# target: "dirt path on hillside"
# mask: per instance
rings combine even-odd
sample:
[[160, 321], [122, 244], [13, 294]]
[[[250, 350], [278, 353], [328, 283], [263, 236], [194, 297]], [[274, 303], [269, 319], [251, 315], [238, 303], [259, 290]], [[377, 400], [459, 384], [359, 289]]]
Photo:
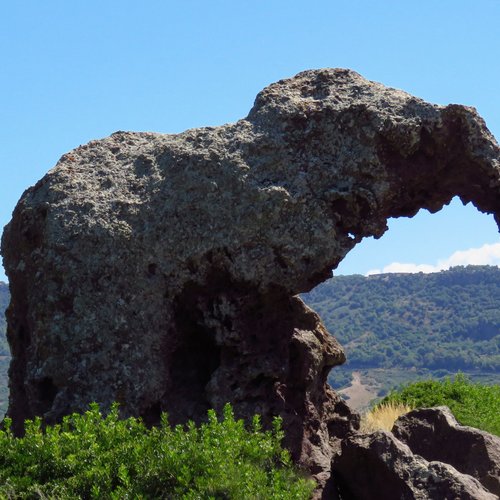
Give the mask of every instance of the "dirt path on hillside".
[[374, 387], [363, 384], [361, 378], [361, 372], [352, 372], [352, 378], [351, 385], [348, 387], [337, 392], [349, 398], [345, 402], [353, 409], [357, 411], [361, 411], [369, 406], [372, 401], [377, 397], [377, 391]]

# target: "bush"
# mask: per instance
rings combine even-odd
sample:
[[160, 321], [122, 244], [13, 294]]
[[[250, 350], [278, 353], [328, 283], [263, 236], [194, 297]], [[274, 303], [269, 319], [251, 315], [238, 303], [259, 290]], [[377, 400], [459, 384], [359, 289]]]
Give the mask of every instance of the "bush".
[[137, 418], [119, 419], [117, 405], [113, 406], [109, 414], [103, 417], [97, 404], [92, 404], [84, 415], [74, 414], [65, 418], [61, 424], [42, 428], [40, 419], [26, 421], [24, 438], [16, 438], [11, 434], [9, 418], [4, 421], [5, 430], [0, 433], [0, 498], [79, 498], [120, 499], [129, 498], [208, 499], [212, 498], [239, 499], [255, 498], [270, 499], [309, 499], [315, 485], [313, 481], [301, 477], [292, 465], [289, 454], [280, 444], [283, 437], [280, 419], [275, 418], [272, 431], [262, 431], [259, 416], [254, 417], [251, 427], [248, 431], [242, 420], [235, 420], [230, 404], [225, 406], [223, 418], [219, 421], [214, 410], [208, 411], [208, 422], [199, 426], [192, 423], [172, 428], [163, 414], [161, 427], [149, 429]]
[[430, 407], [444, 405], [449, 407], [457, 420], [463, 425], [475, 427], [500, 436], [500, 385], [494, 385], [490, 386], [471, 382], [462, 374], [457, 374], [454, 379], [448, 378], [442, 381], [430, 380], [412, 383], [398, 391], [392, 392], [382, 400], [380, 404], [393, 403], [403, 403], [415, 408], [420, 407]]

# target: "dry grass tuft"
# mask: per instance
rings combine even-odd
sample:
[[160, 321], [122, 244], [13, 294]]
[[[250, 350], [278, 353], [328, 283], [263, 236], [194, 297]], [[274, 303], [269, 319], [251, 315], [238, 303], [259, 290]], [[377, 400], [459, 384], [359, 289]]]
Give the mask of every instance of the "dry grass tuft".
[[361, 426], [361, 432], [373, 432], [377, 430], [383, 430], [390, 431], [398, 417], [412, 410], [412, 408], [405, 404], [389, 402], [375, 407], [368, 412], [362, 417]]

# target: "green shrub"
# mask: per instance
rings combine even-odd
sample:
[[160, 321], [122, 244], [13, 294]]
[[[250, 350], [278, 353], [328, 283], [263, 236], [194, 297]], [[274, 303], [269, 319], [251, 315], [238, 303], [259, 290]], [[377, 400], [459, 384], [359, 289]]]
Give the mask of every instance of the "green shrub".
[[415, 408], [445, 405], [449, 407], [456, 418], [461, 424], [475, 427], [500, 436], [500, 385], [494, 385], [490, 386], [471, 382], [462, 374], [457, 374], [454, 379], [448, 378], [442, 381], [430, 380], [412, 383], [398, 391], [392, 392], [382, 400], [380, 404], [389, 402], [407, 404]]
[[288, 452], [280, 447], [283, 436], [280, 419], [275, 418], [272, 431], [263, 431], [258, 416], [254, 417], [251, 428], [247, 430], [242, 420], [235, 420], [230, 404], [225, 406], [223, 417], [220, 421], [213, 410], [208, 412], [208, 422], [199, 426], [192, 423], [172, 428], [163, 414], [161, 427], [149, 429], [137, 418], [118, 419], [118, 406], [114, 405], [107, 416], [102, 416], [97, 404], [92, 404], [86, 414], [66, 416], [62, 423], [42, 430], [40, 419], [26, 421], [24, 438], [15, 438], [10, 431], [10, 419], [4, 419], [5, 430], [0, 432], [0, 498], [84, 498], [113, 499], [140, 498], [197, 499], [303, 499], [310, 498], [315, 483], [302, 477], [293, 467]]

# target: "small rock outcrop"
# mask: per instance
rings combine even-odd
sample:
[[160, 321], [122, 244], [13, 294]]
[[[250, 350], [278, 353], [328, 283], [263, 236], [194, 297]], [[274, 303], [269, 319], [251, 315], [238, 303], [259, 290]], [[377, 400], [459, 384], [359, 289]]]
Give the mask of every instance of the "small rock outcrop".
[[378, 431], [371, 434], [353, 434], [342, 441], [342, 453], [335, 458], [332, 468], [333, 481], [342, 500], [354, 500], [358, 499], [369, 500], [421, 500], [436, 499], [491, 500], [499, 498], [484, 488], [479, 481], [468, 475], [461, 473], [450, 465], [437, 461], [428, 461], [421, 457], [413, 454], [409, 447], [400, 441], [391, 433], [384, 431]]
[[486, 489], [500, 497], [500, 438], [493, 435], [474, 428], [460, 425], [447, 407], [435, 407], [437, 408], [416, 409], [400, 417], [396, 422], [392, 430], [393, 434], [400, 440], [410, 447], [413, 453], [417, 454], [430, 461], [441, 461], [449, 464], [462, 473], [470, 475], [479, 480]]
[[139, 415], [153, 425], [166, 410], [174, 422], [203, 419], [207, 409], [231, 401], [238, 416], [279, 414], [284, 418], [288, 443], [295, 459], [318, 476], [327, 474], [331, 456], [340, 439], [359, 421], [326, 383], [328, 371], [345, 360], [342, 348], [325, 329], [318, 316], [296, 297], [331, 276], [331, 271], [363, 237], [383, 235], [388, 217], [413, 216], [422, 207], [436, 212], [456, 195], [500, 221], [500, 177], [499, 146], [474, 109], [458, 105], [438, 106], [368, 80], [347, 69], [307, 71], [273, 84], [260, 92], [248, 116], [232, 125], [192, 130], [176, 135], [119, 132], [66, 153], [47, 175], [23, 194], [2, 237], [2, 253], [13, 299], [8, 310], [8, 338], [12, 352], [9, 410], [16, 432], [21, 433], [23, 420], [39, 414], [50, 423], [70, 412], [84, 410], [92, 400], [106, 405], [119, 400], [124, 415]]

